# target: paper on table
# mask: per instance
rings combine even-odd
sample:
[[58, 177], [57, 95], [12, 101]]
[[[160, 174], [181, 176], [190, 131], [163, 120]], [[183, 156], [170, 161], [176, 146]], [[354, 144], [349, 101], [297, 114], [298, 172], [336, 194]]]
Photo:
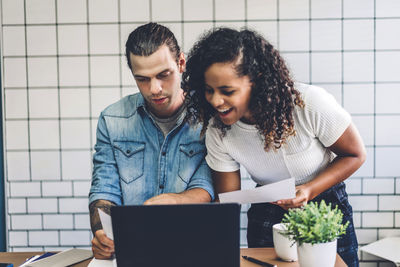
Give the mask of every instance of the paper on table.
[[93, 258], [88, 265], [88, 267], [117, 267], [116, 260], [117, 259], [103, 260]]
[[110, 216], [100, 209], [98, 207], [98, 211], [101, 223], [104, 231], [106, 235], [109, 239], [113, 240], [113, 234], [112, 225], [111, 216]]
[[281, 181], [269, 184], [252, 189], [246, 190], [241, 190], [224, 193], [219, 194], [219, 199], [221, 203], [232, 202], [236, 202], [242, 204], [253, 203], [272, 202], [283, 199], [289, 199], [295, 197], [295, 178], [290, 178]]
[[24, 263], [19, 266], [19, 267], [23, 267], [27, 266], [27, 265], [35, 260], [40, 257], [40, 255], [37, 255], [33, 256], [27, 259]]
[[23, 266], [32, 267], [60, 267], [69, 266], [92, 257], [93, 255], [91, 250], [72, 248], [73, 249], [68, 249], [45, 258], [29, 263]]
[[400, 266], [400, 237], [389, 237], [385, 238], [367, 245], [360, 248], [363, 251], [374, 255], [385, 259], [393, 262], [397, 265], [395, 266]]

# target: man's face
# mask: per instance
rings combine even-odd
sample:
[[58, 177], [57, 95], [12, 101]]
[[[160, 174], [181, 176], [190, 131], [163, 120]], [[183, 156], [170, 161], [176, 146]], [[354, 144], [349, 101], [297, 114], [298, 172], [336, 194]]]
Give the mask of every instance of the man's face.
[[180, 86], [181, 80], [181, 74], [185, 68], [185, 59], [183, 53], [181, 54], [177, 64], [176, 60], [170, 51], [167, 45], [163, 45], [150, 56], [141, 56], [130, 54], [130, 59], [132, 68], [132, 72], [138, 87], [145, 100], [150, 110], [159, 117], [168, 117], [174, 114], [182, 104], [184, 99], [183, 92]]

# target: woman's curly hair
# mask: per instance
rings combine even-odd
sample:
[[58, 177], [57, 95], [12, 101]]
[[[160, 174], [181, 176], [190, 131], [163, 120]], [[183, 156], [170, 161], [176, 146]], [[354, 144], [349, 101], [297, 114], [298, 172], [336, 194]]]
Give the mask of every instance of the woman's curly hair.
[[[231, 62], [236, 64], [235, 68], [239, 77], [248, 76], [252, 84], [249, 108], [256, 127], [265, 139], [264, 148], [267, 152], [270, 148], [277, 149], [285, 143], [288, 137], [295, 134], [293, 112], [295, 105], [303, 107], [304, 105], [299, 93], [294, 87], [294, 82], [291, 77], [284, 61], [277, 50], [259, 34], [247, 29], [239, 31], [224, 27], [211, 30], [205, 33], [189, 52], [186, 68], [182, 78], [182, 87], [185, 92], [186, 101], [188, 106], [187, 113], [187, 121], [203, 123], [202, 136], [208, 127], [209, 121], [217, 112], [205, 99], [205, 80], [204, 73], [213, 63], [227, 63]], [[217, 115], [215, 117], [213, 127], [217, 127], [224, 136], [231, 126], [224, 125]]]

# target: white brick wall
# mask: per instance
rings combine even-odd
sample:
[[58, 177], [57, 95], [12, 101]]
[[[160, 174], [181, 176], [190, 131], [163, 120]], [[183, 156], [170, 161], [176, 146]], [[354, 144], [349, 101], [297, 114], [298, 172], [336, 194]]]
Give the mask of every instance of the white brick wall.
[[349, 178], [351, 179], [347, 179], [345, 183], [346, 185], [346, 190], [348, 194], [360, 194], [361, 192], [361, 186], [362, 180], [358, 178]]
[[396, 176], [400, 173], [400, 164], [398, 164], [398, 156], [400, 153], [400, 148], [398, 147], [377, 147], [376, 150], [376, 175], [381, 177]]
[[390, 211], [388, 210], [395, 211], [399, 211], [400, 209], [400, 196], [387, 196], [381, 195], [383, 196], [379, 196], [379, 210], [386, 211]]
[[27, 209], [26, 206], [26, 200], [25, 198], [11, 199], [11, 197], [8, 201], [8, 212], [11, 213], [25, 213]]
[[87, 197], [85, 198], [67, 198], [59, 199], [60, 212], [65, 213], [65, 212], [80, 213], [86, 213], [88, 210], [88, 199]]
[[385, 238], [388, 237], [396, 236], [400, 236], [400, 229], [379, 229], [378, 232], [379, 239]]
[[[321, 0], [287, 1], [236, 0], [233, 8], [226, 8], [227, 1], [196, 1], [177, 0], [179, 9], [163, 0], [151, 5], [149, 0], [107, 1], [106, 5], [96, 5], [90, 0], [87, 7], [85, 1], [50, 0], [42, 2], [0, 0], [2, 11], [2, 37], [1, 42], [2, 92], [4, 99], [5, 182], [8, 237], [8, 247], [10, 251], [59, 250], [75, 246], [89, 247], [91, 237], [88, 212], [88, 195], [92, 167], [91, 158], [98, 115], [103, 108], [125, 95], [138, 91], [123, 55], [125, 41], [129, 32], [139, 23], [152, 20], [167, 21], [186, 53], [201, 33], [214, 25], [249, 26], [266, 35], [287, 60], [295, 79], [325, 87], [350, 113], [364, 140], [368, 156], [363, 166], [346, 181], [347, 189], [354, 212], [354, 221], [360, 245], [391, 235], [400, 235], [400, 166], [399, 162], [400, 104], [400, 78], [398, 71], [400, 67], [400, 35], [396, 34], [400, 21], [400, 5], [395, 1], [380, 1], [348, 0], [325, 2]], [[362, 254], [361, 267], [380, 267], [389, 265], [376, 257]], [[250, 205], [243, 205], [241, 217], [241, 245], [246, 246], [247, 209]], [[243, 188], [252, 188], [254, 184], [245, 169], [241, 168]], [[112, 37], [103, 42], [103, 30]], [[220, 19], [233, 19], [228, 24]], [[184, 1], [184, 10], [178, 11]], [[125, 6], [135, 6], [134, 10]]]
[[392, 178], [382, 178], [378, 179], [363, 179], [363, 193], [366, 194], [393, 194], [394, 192], [394, 179]]
[[22, 196], [27, 197], [31, 197], [40, 196], [40, 183], [38, 182], [16, 182], [14, 183], [10, 183], [10, 196], [13, 197], [20, 197]]
[[82, 196], [87, 197], [89, 193], [91, 182], [89, 181], [76, 181], [74, 182], [73, 183], [73, 192], [74, 196]]
[[355, 227], [357, 228], [361, 227], [361, 213], [359, 212], [353, 212], [353, 222]]
[[58, 211], [57, 206], [57, 199], [55, 198], [28, 198], [28, 213], [55, 213]]
[[[25, 152], [8, 152], [7, 168], [8, 180], [11, 181], [15, 181], [28, 180], [30, 179], [29, 168], [29, 153]], [[23, 97], [19, 97], [17, 98], [21, 98]], [[22, 105], [17, 105], [20, 106]]]
[[247, 239], [246, 234], [247, 236], [247, 231], [242, 231], [244, 230], [240, 231], [241, 247], [247, 247]]
[[352, 195], [350, 196], [349, 197], [349, 201], [353, 208], [353, 211], [360, 211], [377, 210], [378, 205], [377, 201], [377, 196], [358, 196]]
[[364, 212], [362, 216], [362, 226], [365, 227], [394, 227], [394, 223], [393, 213], [391, 212]]
[[242, 212], [240, 216], [240, 227], [243, 228], [247, 228], [248, 219], [247, 218], [247, 214], [248, 213]]
[[42, 227], [42, 220], [41, 215], [11, 215], [11, 229], [16, 230], [39, 229], [43, 228]]
[[53, 215], [43, 215], [43, 227], [46, 229], [73, 229], [73, 215], [71, 214], [55, 214]]
[[13, 246], [27, 246], [28, 244], [27, 232], [25, 231], [11, 231], [9, 232], [10, 244], [8, 245]]
[[72, 246], [77, 245], [87, 245], [90, 241], [90, 231], [86, 230], [87, 231], [79, 230], [75, 230], [73, 231], [60, 231], [60, 242], [62, 246], [68, 245]]
[[12, 247], [11, 251], [16, 252], [32, 252], [36, 251], [39, 252], [43, 251], [43, 248], [41, 247], [37, 247], [31, 246], [29, 247]]
[[72, 196], [72, 186], [70, 182], [43, 182], [42, 185], [42, 192], [43, 196]]
[[76, 229], [90, 229], [90, 219], [88, 214], [77, 214], [75, 215], [74, 216], [74, 225]]
[[59, 244], [59, 236], [58, 231], [29, 231], [29, 245], [32, 246], [52, 245], [54, 246]]
[[365, 229], [358, 228], [356, 231], [357, 237], [359, 244], [369, 244], [367, 243], [373, 242], [377, 240], [377, 230], [375, 229]]

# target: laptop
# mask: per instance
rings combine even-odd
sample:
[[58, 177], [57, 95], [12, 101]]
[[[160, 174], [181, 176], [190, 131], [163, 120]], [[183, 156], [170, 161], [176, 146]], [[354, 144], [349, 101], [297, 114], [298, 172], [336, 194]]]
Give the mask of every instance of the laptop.
[[143, 267], [161, 267], [165, 266], [178, 267], [240, 267], [240, 205], [235, 203], [205, 203], [201, 204], [134, 206], [118, 206], [112, 207], [111, 212], [116, 258], [118, 267], [130, 267], [134, 266]]

